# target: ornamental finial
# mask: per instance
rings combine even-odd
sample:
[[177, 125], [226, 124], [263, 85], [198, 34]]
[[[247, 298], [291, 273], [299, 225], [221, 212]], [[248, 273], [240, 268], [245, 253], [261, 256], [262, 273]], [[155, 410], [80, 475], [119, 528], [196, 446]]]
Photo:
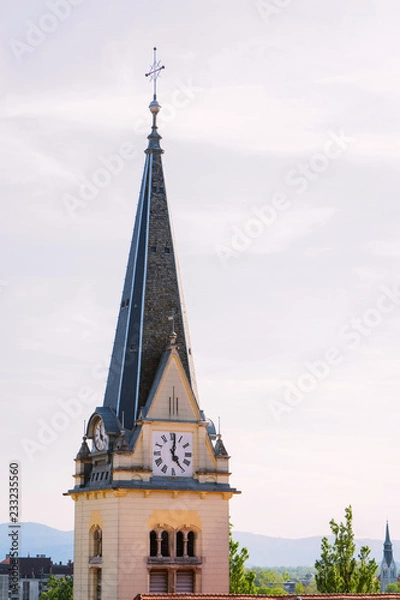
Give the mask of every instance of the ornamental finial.
[[157, 49], [156, 47], [153, 48], [154, 54], [154, 58], [153, 63], [150, 67], [150, 71], [144, 75], [147, 77], [150, 77], [150, 80], [153, 81], [154, 88], [153, 89], [153, 100], [156, 101], [156, 94], [157, 90], [156, 86], [157, 84], [157, 80], [161, 73], [161, 70], [165, 69], [164, 65], [161, 66], [161, 61], [157, 61], [156, 53]]
[[159, 143], [161, 136], [157, 132], [157, 125], [156, 118], [161, 108], [161, 107], [157, 100], [157, 80], [165, 66], [160, 64], [162, 61], [157, 61], [156, 52], [157, 50], [155, 46], [153, 49], [154, 53], [154, 59], [149, 72], [144, 75], [150, 78], [154, 85], [153, 96], [153, 100], [150, 102], [149, 107], [150, 111], [153, 116], [152, 131], [148, 137], [149, 141], [149, 145], [146, 153], [154, 151], [163, 152]]
[[174, 332], [175, 326], [174, 328], [175, 322], [175, 315], [173, 311], [170, 312], [172, 313], [168, 316], [168, 320], [171, 321], [171, 331], [169, 337], [169, 346], [170, 348], [176, 345], [177, 335], [175, 331]]

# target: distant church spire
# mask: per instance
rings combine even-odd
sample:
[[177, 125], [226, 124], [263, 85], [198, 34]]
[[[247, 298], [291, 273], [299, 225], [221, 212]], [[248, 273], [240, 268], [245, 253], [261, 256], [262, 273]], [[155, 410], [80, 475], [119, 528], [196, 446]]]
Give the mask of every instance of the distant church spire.
[[385, 540], [383, 546], [383, 559], [381, 565], [380, 579], [381, 583], [381, 591], [384, 592], [386, 588], [389, 583], [393, 583], [397, 581], [397, 570], [393, 554], [393, 547], [392, 543], [390, 539], [388, 521], [386, 524], [386, 533]]
[[162, 150], [160, 144], [161, 137], [157, 127], [157, 116], [161, 108], [158, 102], [156, 83], [162, 69], [154, 47], [154, 61], [147, 75], [154, 83], [153, 98], [149, 106], [152, 117], [152, 127], [147, 148], [142, 182], [119, 314], [103, 406], [112, 408], [121, 421], [124, 412], [126, 430], [132, 429], [146, 401], [170, 333], [169, 315], [174, 314], [174, 332], [180, 349], [179, 354], [186, 374], [195, 395], [196, 390], [187, 328], [185, 322], [185, 311], [179, 279], [179, 272], [175, 253], [161, 158]]

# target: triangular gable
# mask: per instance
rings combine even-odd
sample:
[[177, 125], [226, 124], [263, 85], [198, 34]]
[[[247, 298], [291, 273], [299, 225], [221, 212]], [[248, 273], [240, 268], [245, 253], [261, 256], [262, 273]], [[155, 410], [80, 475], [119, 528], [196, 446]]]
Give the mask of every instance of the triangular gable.
[[179, 356], [176, 349], [173, 348], [166, 351], [163, 355], [147, 401], [143, 411], [142, 417], [150, 419], [178, 421], [197, 421], [202, 419], [200, 411]]

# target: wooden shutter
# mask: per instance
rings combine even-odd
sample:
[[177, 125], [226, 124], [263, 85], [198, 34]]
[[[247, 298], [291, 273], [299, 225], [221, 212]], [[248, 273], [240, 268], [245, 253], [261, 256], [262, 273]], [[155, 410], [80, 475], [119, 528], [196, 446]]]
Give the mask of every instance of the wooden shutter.
[[176, 574], [176, 593], [194, 593], [194, 572], [190, 570], [178, 570]]
[[156, 594], [168, 593], [168, 570], [151, 570], [150, 573], [150, 588], [148, 592]]

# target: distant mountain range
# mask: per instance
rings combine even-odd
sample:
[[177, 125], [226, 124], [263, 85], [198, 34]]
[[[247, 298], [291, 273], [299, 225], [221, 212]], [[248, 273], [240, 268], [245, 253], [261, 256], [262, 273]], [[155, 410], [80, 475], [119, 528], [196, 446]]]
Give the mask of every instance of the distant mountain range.
[[[233, 531], [233, 538], [248, 549], [251, 558], [247, 561], [247, 566], [258, 566], [262, 567], [283, 566], [289, 567], [304, 566], [314, 566], [315, 561], [321, 555], [321, 540], [323, 536], [318, 536], [305, 538], [293, 539], [271, 537], [245, 532]], [[356, 539], [357, 552], [361, 546], [367, 545], [371, 550], [371, 556], [380, 564], [383, 553], [383, 540], [367, 539]], [[394, 558], [400, 558], [400, 541], [393, 541]], [[332, 535], [327, 537], [332, 543]], [[399, 552], [396, 552], [396, 547], [399, 548]]]
[[[250, 556], [247, 566], [259, 566], [263, 567], [284, 566], [290, 567], [303, 566], [313, 566], [316, 559], [320, 556], [321, 536], [296, 539], [279, 538], [245, 532], [234, 531], [233, 538], [249, 550]], [[73, 560], [73, 531], [62, 531], [37, 523], [23, 523], [21, 529], [21, 545], [20, 556], [43, 554], [52, 558], [53, 562], [61, 562], [66, 563], [69, 559]], [[383, 540], [360, 539], [356, 540], [358, 548], [363, 545], [368, 545], [371, 549], [371, 556], [375, 558], [379, 564], [382, 558], [383, 548]], [[9, 524], [0, 524], [0, 560], [4, 559], [9, 550]], [[400, 558], [400, 541], [393, 541], [394, 553], [395, 558]]]
[[[44, 554], [48, 557], [52, 558], [53, 562], [58, 562], [67, 563], [69, 559], [73, 560], [73, 531], [62, 531], [37, 523], [28, 522], [22, 524], [20, 538], [20, 556], [25, 557], [29, 555], [34, 558], [39, 554]], [[4, 559], [6, 555], [10, 551], [9, 524], [0, 524], [0, 560]]]

